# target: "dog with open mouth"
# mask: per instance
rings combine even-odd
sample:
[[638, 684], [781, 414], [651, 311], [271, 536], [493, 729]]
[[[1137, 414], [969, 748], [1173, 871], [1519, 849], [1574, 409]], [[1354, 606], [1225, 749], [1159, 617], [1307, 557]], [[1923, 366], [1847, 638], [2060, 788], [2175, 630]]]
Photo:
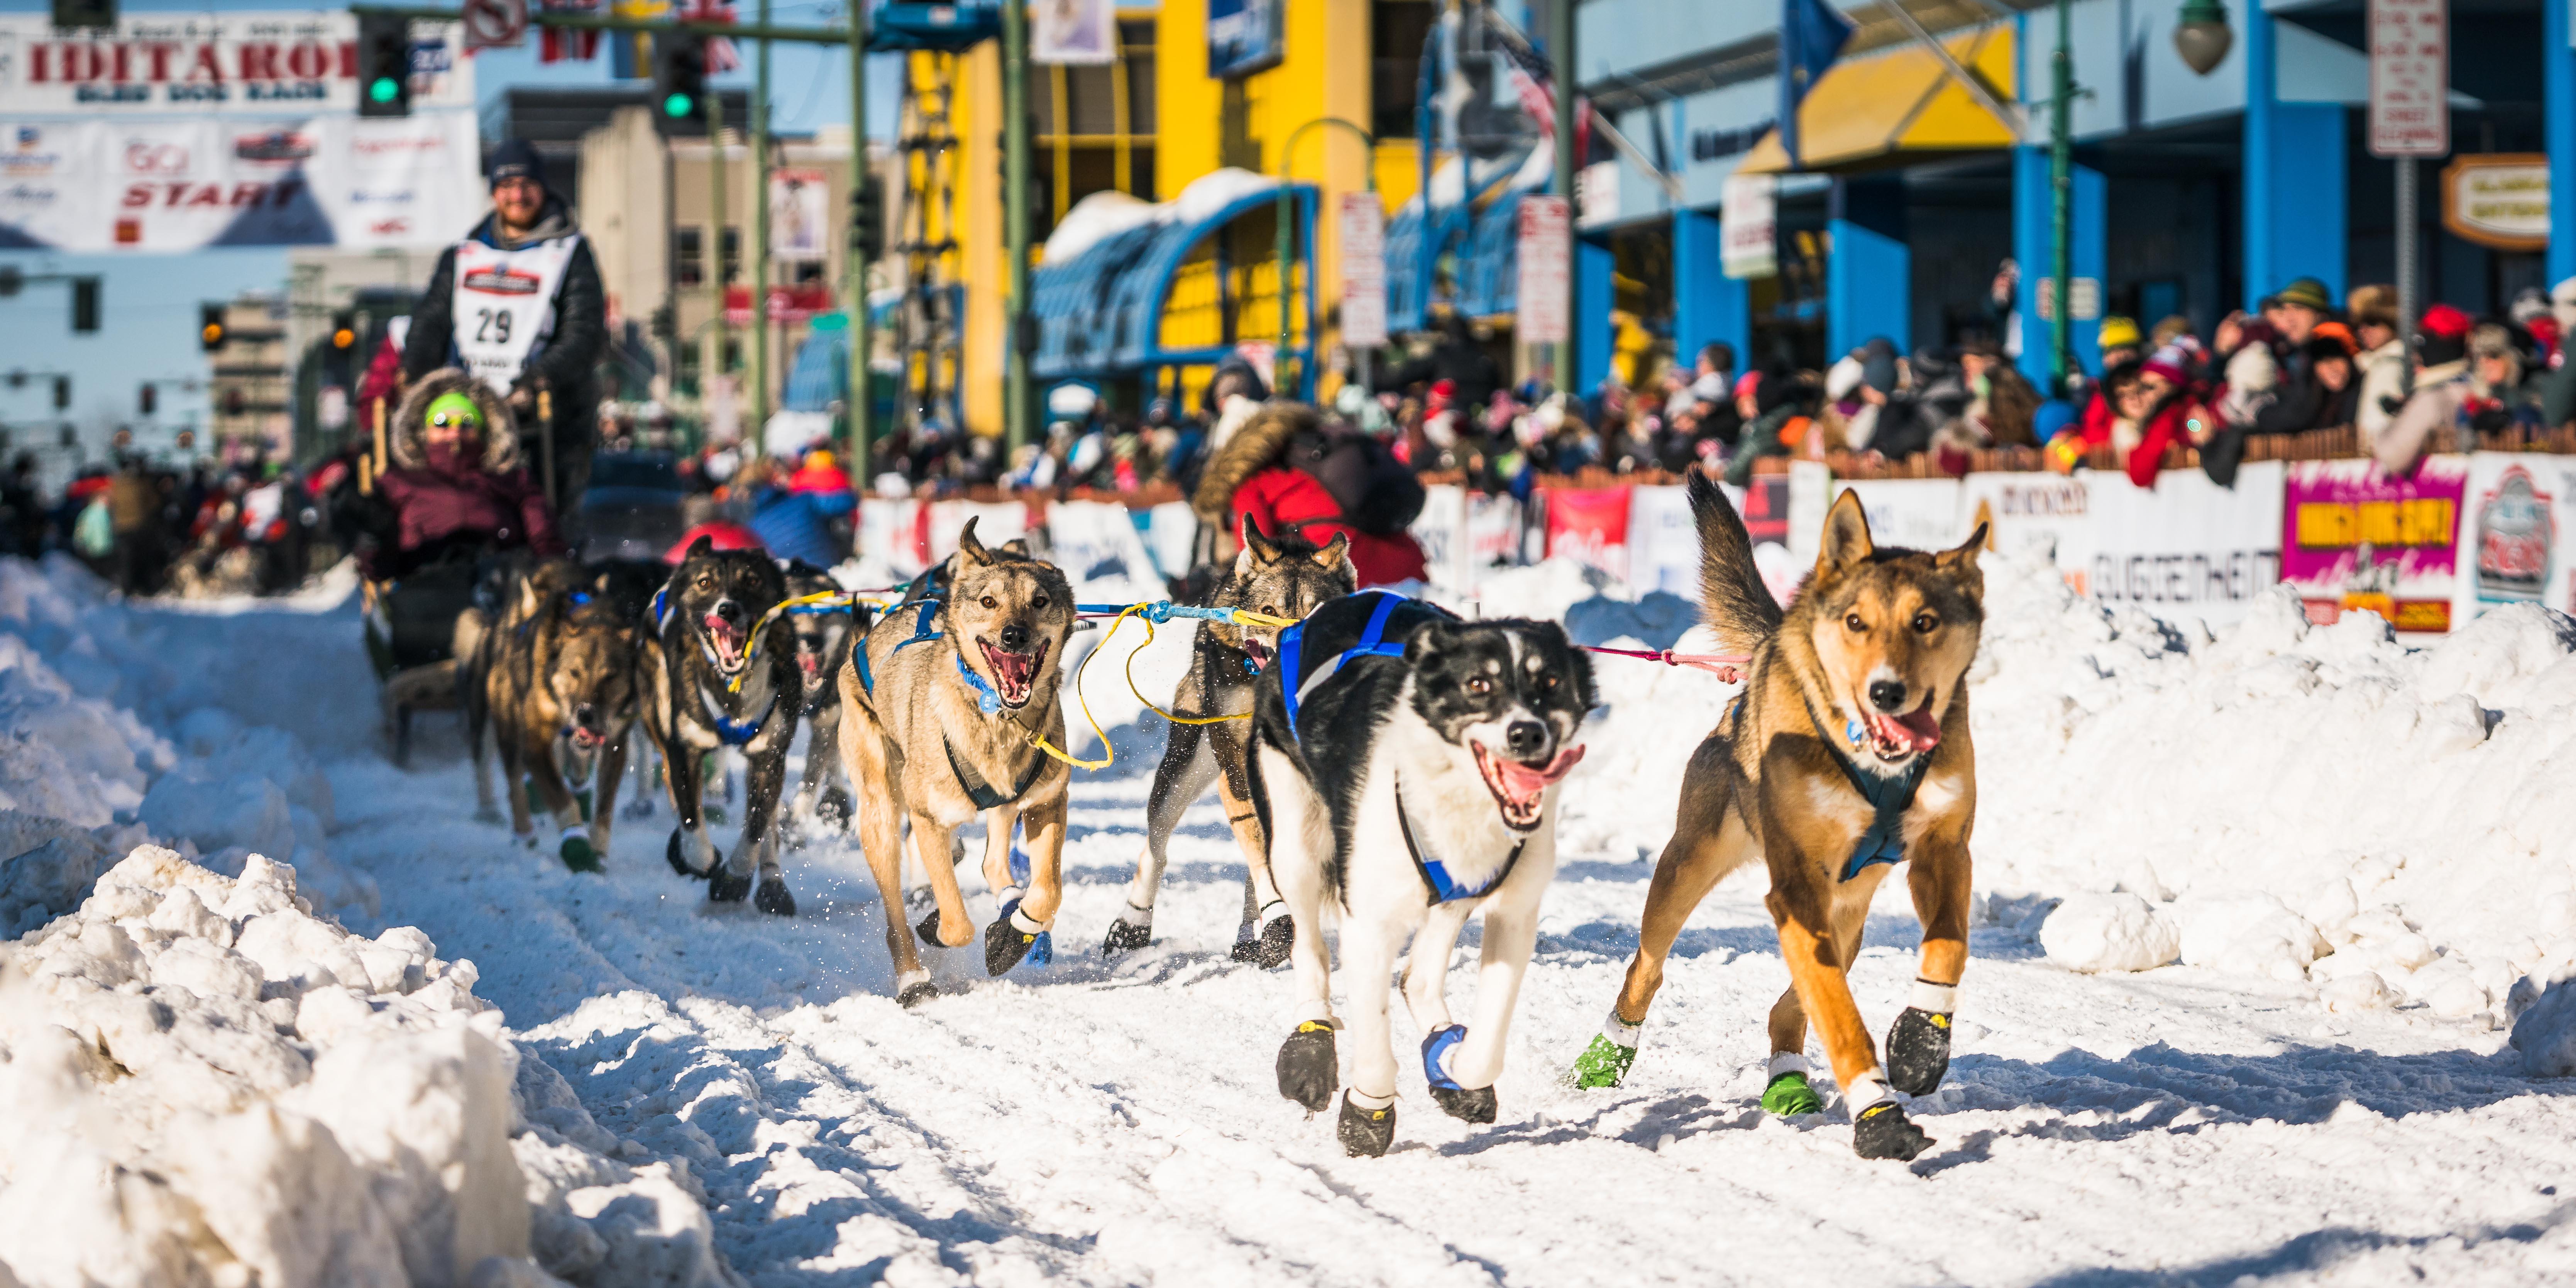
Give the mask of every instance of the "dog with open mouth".
[[[964, 947], [976, 934], [949, 857], [955, 830], [981, 816], [987, 831], [984, 874], [995, 895], [995, 915], [984, 934], [986, 971], [996, 977], [1016, 966], [1051, 928], [1062, 899], [1061, 861], [1068, 811], [1069, 767], [1044, 753], [1039, 741], [1063, 749], [1067, 731], [1058, 699], [1064, 647], [1076, 620], [1072, 589], [1053, 564], [984, 547], [968, 520], [942, 594], [899, 602], [869, 629], [838, 667], [841, 759], [856, 792], [860, 840], [885, 908], [899, 1002], [910, 1007], [936, 994], [903, 914], [903, 831], [907, 821], [929, 877], [937, 908], [917, 927], [921, 940], [941, 947]], [[1030, 860], [1025, 891], [1012, 879], [1011, 852], [1014, 828], [1024, 828]]]
[[[1215, 719], [1211, 724], [1174, 723], [1148, 799], [1146, 843], [1121, 912], [1107, 933], [1102, 952], [1111, 957], [1152, 943], [1152, 917], [1170, 838], [1184, 812], [1214, 783], [1246, 862], [1245, 910], [1232, 956], [1268, 968], [1286, 961], [1294, 927], [1268, 868], [1268, 850], [1249, 791], [1249, 720], [1259, 679], [1275, 657], [1279, 628], [1209, 620], [1198, 627], [1191, 665], [1172, 698], [1172, 712], [1186, 719]], [[1241, 549], [1225, 577], [1210, 590], [1209, 607], [1247, 610], [1272, 619], [1300, 620], [1322, 603], [1351, 593], [1357, 580], [1344, 534], [1320, 547], [1291, 532], [1268, 538], [1249, 514], [1242, 519]]]
[[[677, 820], [665, 857], [681, 875], [707, 878], [710, 902], [738, 902], [750, 896], [761, 912], [793, 916], [797, 906], [779, 864], [776, 824], [788, 753], [801, 713], [803, 689], [793, 630], [785, 616], [772, 613], [787, 597], [787, 578], [777, 563], [758, 549], [720, 551], [704, 536], [690, 546], [651, 606], [643, 658], [646, 730], [663, 759], [670, 798]], [[707, 833], [703, 802], [705, 757], [729, 749], [746, 761], [744, 827], [731, 856], [722, 853]]]
[[[1812, 1021], [1853, 1120], [1855, 1151], [1864, 1158], [1911, 1160], [1932, 1143], [1892, 1093], [1923, 1097], [1937, 1089], [1949, 1063], [1951, 1022], [1966, 961], [1976, 783], [1965, 676], [1981, 641], [1983, 524], [1958, 548], [1931, 553], [1874, 545], [1858, 495], [1845, 490], [1828, 512], [1815, 572], [1784, 613], [1757, 573], [1743, 521], [1714, 484], [1694, 474], [1687, 490], [1702, 546], [1703, 618], [1729, 652], [1747, 656], [1745, 688], [1689, 760], [1673, 832], [1651, 880], [1637, 947], [1616, 1005], [1568, 1079], [1576, 1086], [1617, 1086], [1635, 1059], [1647, 1010], [1663, 980], [1664, 963], [1688, 914], [1732, 869], [1758, 861], [1768, 867], [1771, 911], [1792, 982], [1769, 1013], [1771, 1061], [1762, 1107], [1785, 1116], [1821, 1111], [1821, 1098], [1808, 1086], [1803, 1050]], [[1884, 1066], [1846, 982], [1876, 888], [1901, 862], [1922, 929], [1916, 984], [1887, 1036]]]
[[[1564, 779], [1585, 753], [1576, 736], [1596, 699], [1590, 664], [1557, 624], [1517, 620], [1462, 621], [1435, 606], [1380, 590], [1330, 601], [1281, 637], [1279, 658], [1259, 683], [1251, 764], [1272, 867], [1294, 924], [1295, 1025], [1276, 1058], [1280, 1091], [1315, 1113], [1329, 1106], [1339, 1081], [1325, 924], [1338, 920], [1355, 1062], [1336, 1134], [1352, 1156], [1381, 1156], [1393, 1141], [1397, 1064], [1391, 1043], [1386, 983], [1411, 938], [1400, 988], [1424, 1039], [1422, 1066], [1434, 1102], [1460, 1120], [1490, 1124], [1519, 982], [1534, 951], [1540, 905], [1556, 866], [1554, 806]], [[1467, 918], [1484, 914], [1482, 959], [1472, 1024], [1454, 1022], [1444, 993], [1450, 955]]]
[[[803, 694], [803, 714], [809, 732], [804, 772], [788, 818], [796, 826], [844, 827], [851, 820], [854, 805], [839, 751], [840, 700], [836, 674], [858, 636], [873, 618], [868, 606], [847, 600], [795, 609], [790, 618]], [[841, 587], [825, 571], [799, 560], [786, 566], [790, 598], [843, 594]]]
[[487, 756], [497, 751], [515, 839], [532, 849], [538, 841], [525, 784], [533, 787], [557, 827], [557, 856], [573, 871], [603, 871], [614, 812], [597, 804], [615, 801], [638, 708], [636, 670], [639, 642], [636, 621], [615, 598], [599, 593], [595, 574], [570, 560], [555, 560], [511, 573], [503, 582], [493, 619], [468, 656], [462, 685], [480, 818], [498, 819]]

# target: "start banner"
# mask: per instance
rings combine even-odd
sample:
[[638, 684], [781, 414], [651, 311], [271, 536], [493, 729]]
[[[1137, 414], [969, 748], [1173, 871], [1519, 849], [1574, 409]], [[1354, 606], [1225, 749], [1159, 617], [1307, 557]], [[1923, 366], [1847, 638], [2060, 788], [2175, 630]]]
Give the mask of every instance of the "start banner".
[[101, 252], [186, 253], [209, 247], [331, 245], [360, 249], [436, 247], [458, 240], [485, 209], [475, 117], [461, 110], [375, 120], [339, 113], [279, 122], [218, 118], [164, 121], [105, 119], [60, 123], [0, 118], [0, 248]]
[[2367, 459], [2300, 462], [2288, 466], [2284, 491], [2280, 577], [2300, 593], [2312, 622], [2331, 623], [2349, 608], [2375, 611], [2399, 631], [2441, 633], [2451, 629], [2462, 503], [2470, 468], [2467, 455], [2429, 456], [2410, 478], [2391, 478]]
[[[126, 13], [112, 29], [55, 29], [46, 13], [0, 13], [0, 119], [42, 116], [89, 119], [223, 115], [267, 115], [354, 112], [358, 104], [356, 18], [346, 11], [257, 11], [253, 12]], [[456, 56], [462, 46], [454, 23], [412, 23], [412, 108], [470, 110], [477, 106], [470, 61]]]

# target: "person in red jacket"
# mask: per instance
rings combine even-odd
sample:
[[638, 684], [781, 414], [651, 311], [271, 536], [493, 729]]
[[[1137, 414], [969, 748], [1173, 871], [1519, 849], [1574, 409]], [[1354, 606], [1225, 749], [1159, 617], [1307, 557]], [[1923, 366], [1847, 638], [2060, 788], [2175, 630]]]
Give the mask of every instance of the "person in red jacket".
[[565, 552], [550, 506], [519, 460], [519, 439], [507, 405], [490, 389], [461, 370], [449, 368], [428, 375], [408, 389], [389, 430], [390, 465], [375, 483], [376, 517], [370, 526], [375, 540], [360, 552], [361, 569], [372, 579], [401, 578], [425, 566], [523, 546], [548, 558]]
[[2216, 427], [2216, 417], [2192, 391], [2182, 351], [2169, 346], [2142, 363], [2124, 363], [2108, 372], [2082, 419], [2061, 432], [2050, 444], [2049, 461], [2062, 472], [2070, 471], [2088, 450], [2107, 445], [2116, 449], [2133, 484], [2152, 488], [2169, 447], [2205, 445]]
[[1345, 534], [1360, 587], [1427, 579], [1427, 561], [1419, 544], [1397, 524], [1364, 523], [1348, 513], [1322, 479], [1295, 464], [1301, 437], [1310, 445], [1326, 437], [1319, 410], [1306, 404], [1272, 402], [1214, 448], [1191, 501], [1199, 520], [1219, 533], [1216, 557], [1221, 564], [1233, 560], [1243, 517], [1249, 514], [1265, 533], [1295, 532], [1320, 545]]

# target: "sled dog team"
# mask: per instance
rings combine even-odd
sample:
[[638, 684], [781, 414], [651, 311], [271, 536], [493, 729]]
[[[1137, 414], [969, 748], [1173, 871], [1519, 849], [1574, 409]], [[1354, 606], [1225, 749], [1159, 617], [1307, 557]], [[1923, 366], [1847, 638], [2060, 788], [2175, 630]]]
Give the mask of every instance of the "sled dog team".
[[[853, 823], [883, 901], [899, 1002], [911, 1007], [936, 994], [918, 946], [966, 947], [978, 934], [955, 873], [958, 829], [981, 818], [993, 910], [981, 933], [990, 975], [1052, 952], [1071, 777], [1060, 691], [1077, 611], [1066, 575], [1016, 543], [987, 548], [967, 523], [955, 554], [884, 611], [810, 598], [834, 589], [820, 572], [698, 542], [658, 589], [632, 569], [548, 565], [521, 577], [487, 624], [460, 633], [481, 803], [485, 728], [502, 758], [515, 832], [535, 844], [523, 776], [559, 826], [565, 862], [594, 870], [606, 848], [630, 730], [639, 721], [663, 767], [676, 822], [665, 857], [713, 899], [791, 915], [796, 906], [779, 861], [782, 825], [835, 813]], [[1294, 969], [1294, 1022], [1276, 1057], [1280, 1093], [1317, 1113], [1341, 1093], [1336, 1136], [1352, 1155], [1383, 1155], [1395, 1135], [1397, 1065], [1388, 1016], [1390, 980], [1422, 1033], [1421, 1066], [1435, 1104], [1466, 1122], [1492, 1122], [1509, 1026], [1556, 864], [1555, 807], [1596, 693], [1589, 660], [1554, 622], [1461, 619], [1434, 605], [1383, 591], [1357, 592], [1343, 540], [1324, 547], [1245, 524], [1242, 551], [1209, 601], [1285, 627], [1211, 621], [1201, 628], [1147, 808], [1147, 843], [1103, 954], [1147, 946], [1169, 837], [1185, 809], [1214, 784], [1247, 865], [1237, 960]], [[1688, 494], [1701, 542], [1703, 620], [1744, 664], [1744, 683], [1689, 759], [1672, 835], [1654, 868], [1635, 956], [1601, 1030], [1567, 1076], [1578, 1087], [1616, 1087], [1631, 1066], [1670, 951], [1688, 914], [1727, 873], [1759, 859], [1791, 984], [1771, 1010], [1767, 1111], [1817, 1112], [1802, 1053], [1812, 1023], [1851, 1113], [1860, 1156], [1911, 1160], [1929, 1144], [1896, 1097], [1929, 1095], [1945, 1075], [1957, 988], [1965, 966], [1975, 779], [1964, 676], [1980, 641], [1982, 529], [1956, 550], [1877, 548], [1855, 496], [1831, 507], [1813, 575], [1785, 611], [1757, 575], [1742, 520], [1716, 486], [1694, 475]], [[1917, 980], [1880, 1053], [1846, 983], [1874, 892], [1900, 861], [1923, 931]], [[746, 762], [741, 839], [725, 854], [708, 834], [708, 753], [727, 747]], [[1455, 939], [1478, 912], [1485, 920], [1473, 1013], [1452, 1015], [1444, 986]], [[782, 813], [787, 751], [800, 717], [816, 732], [794, 808]], [[906, 837], [934, 905], [915, 926], [904, 911]], [[1354, 987], [1335, 1013], [1328, 925]], [[593, 812], [566, 781], [584, 766], [598, 796]], [[1346, 1086], [1337, 1048], [1354, 1046]]]

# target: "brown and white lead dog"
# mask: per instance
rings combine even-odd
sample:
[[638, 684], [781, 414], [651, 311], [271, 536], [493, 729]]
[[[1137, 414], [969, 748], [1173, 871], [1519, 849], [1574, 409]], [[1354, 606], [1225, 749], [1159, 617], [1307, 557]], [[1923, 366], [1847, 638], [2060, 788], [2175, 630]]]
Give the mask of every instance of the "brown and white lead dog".
[[[1573, 1072], [1576, 1086], [1616, 1086], [1634, 1058], [1645, 1014], [1662, 982], [1664, 962], [1687, 916], [1723, 876], [1751, 860], [1765, 860], [1772, 881], [1768, 900], [1792, 983], [1770, 1012], [1772, 1068], [1763, 1106], [1781, 1114], [1815, 1112], [1821, 1103], [1805, 1083], [1803, 1051], [1808, 1023], [1814, 1022], [1855, 1122], [1855, 1149], [1862, 1157], [1912, 1159], [1931, 1143], [1889, 1092], [1924, 1095], [1936, 1089], [1948, 1066], [1950, 1021], [1966, 960], [1976, 788], [1965, 675], [1980, 643], [1983, 581], [1977, 562], [1984, 525], [1960, 547], [1935, 553], [1874, 546], [1858, 497], [1846, 491], [1828, 513], [1815, 574], [1784, 614], [1756, 573], [1744, 524], [1716, 486], [1693, 474], [1688, 493], [1702, 544], [1703, 615], [1729, 651], [1749, 656], [1746, 687], [1689, 761], [1674, 830], [1651, 880], [1638, 946], [1614, 1011]], [[1912, 1002], [1890, 1029], [1884, 1068], [1847, 984], [1873, 894], [1900, 861], [1924, 932]]]

